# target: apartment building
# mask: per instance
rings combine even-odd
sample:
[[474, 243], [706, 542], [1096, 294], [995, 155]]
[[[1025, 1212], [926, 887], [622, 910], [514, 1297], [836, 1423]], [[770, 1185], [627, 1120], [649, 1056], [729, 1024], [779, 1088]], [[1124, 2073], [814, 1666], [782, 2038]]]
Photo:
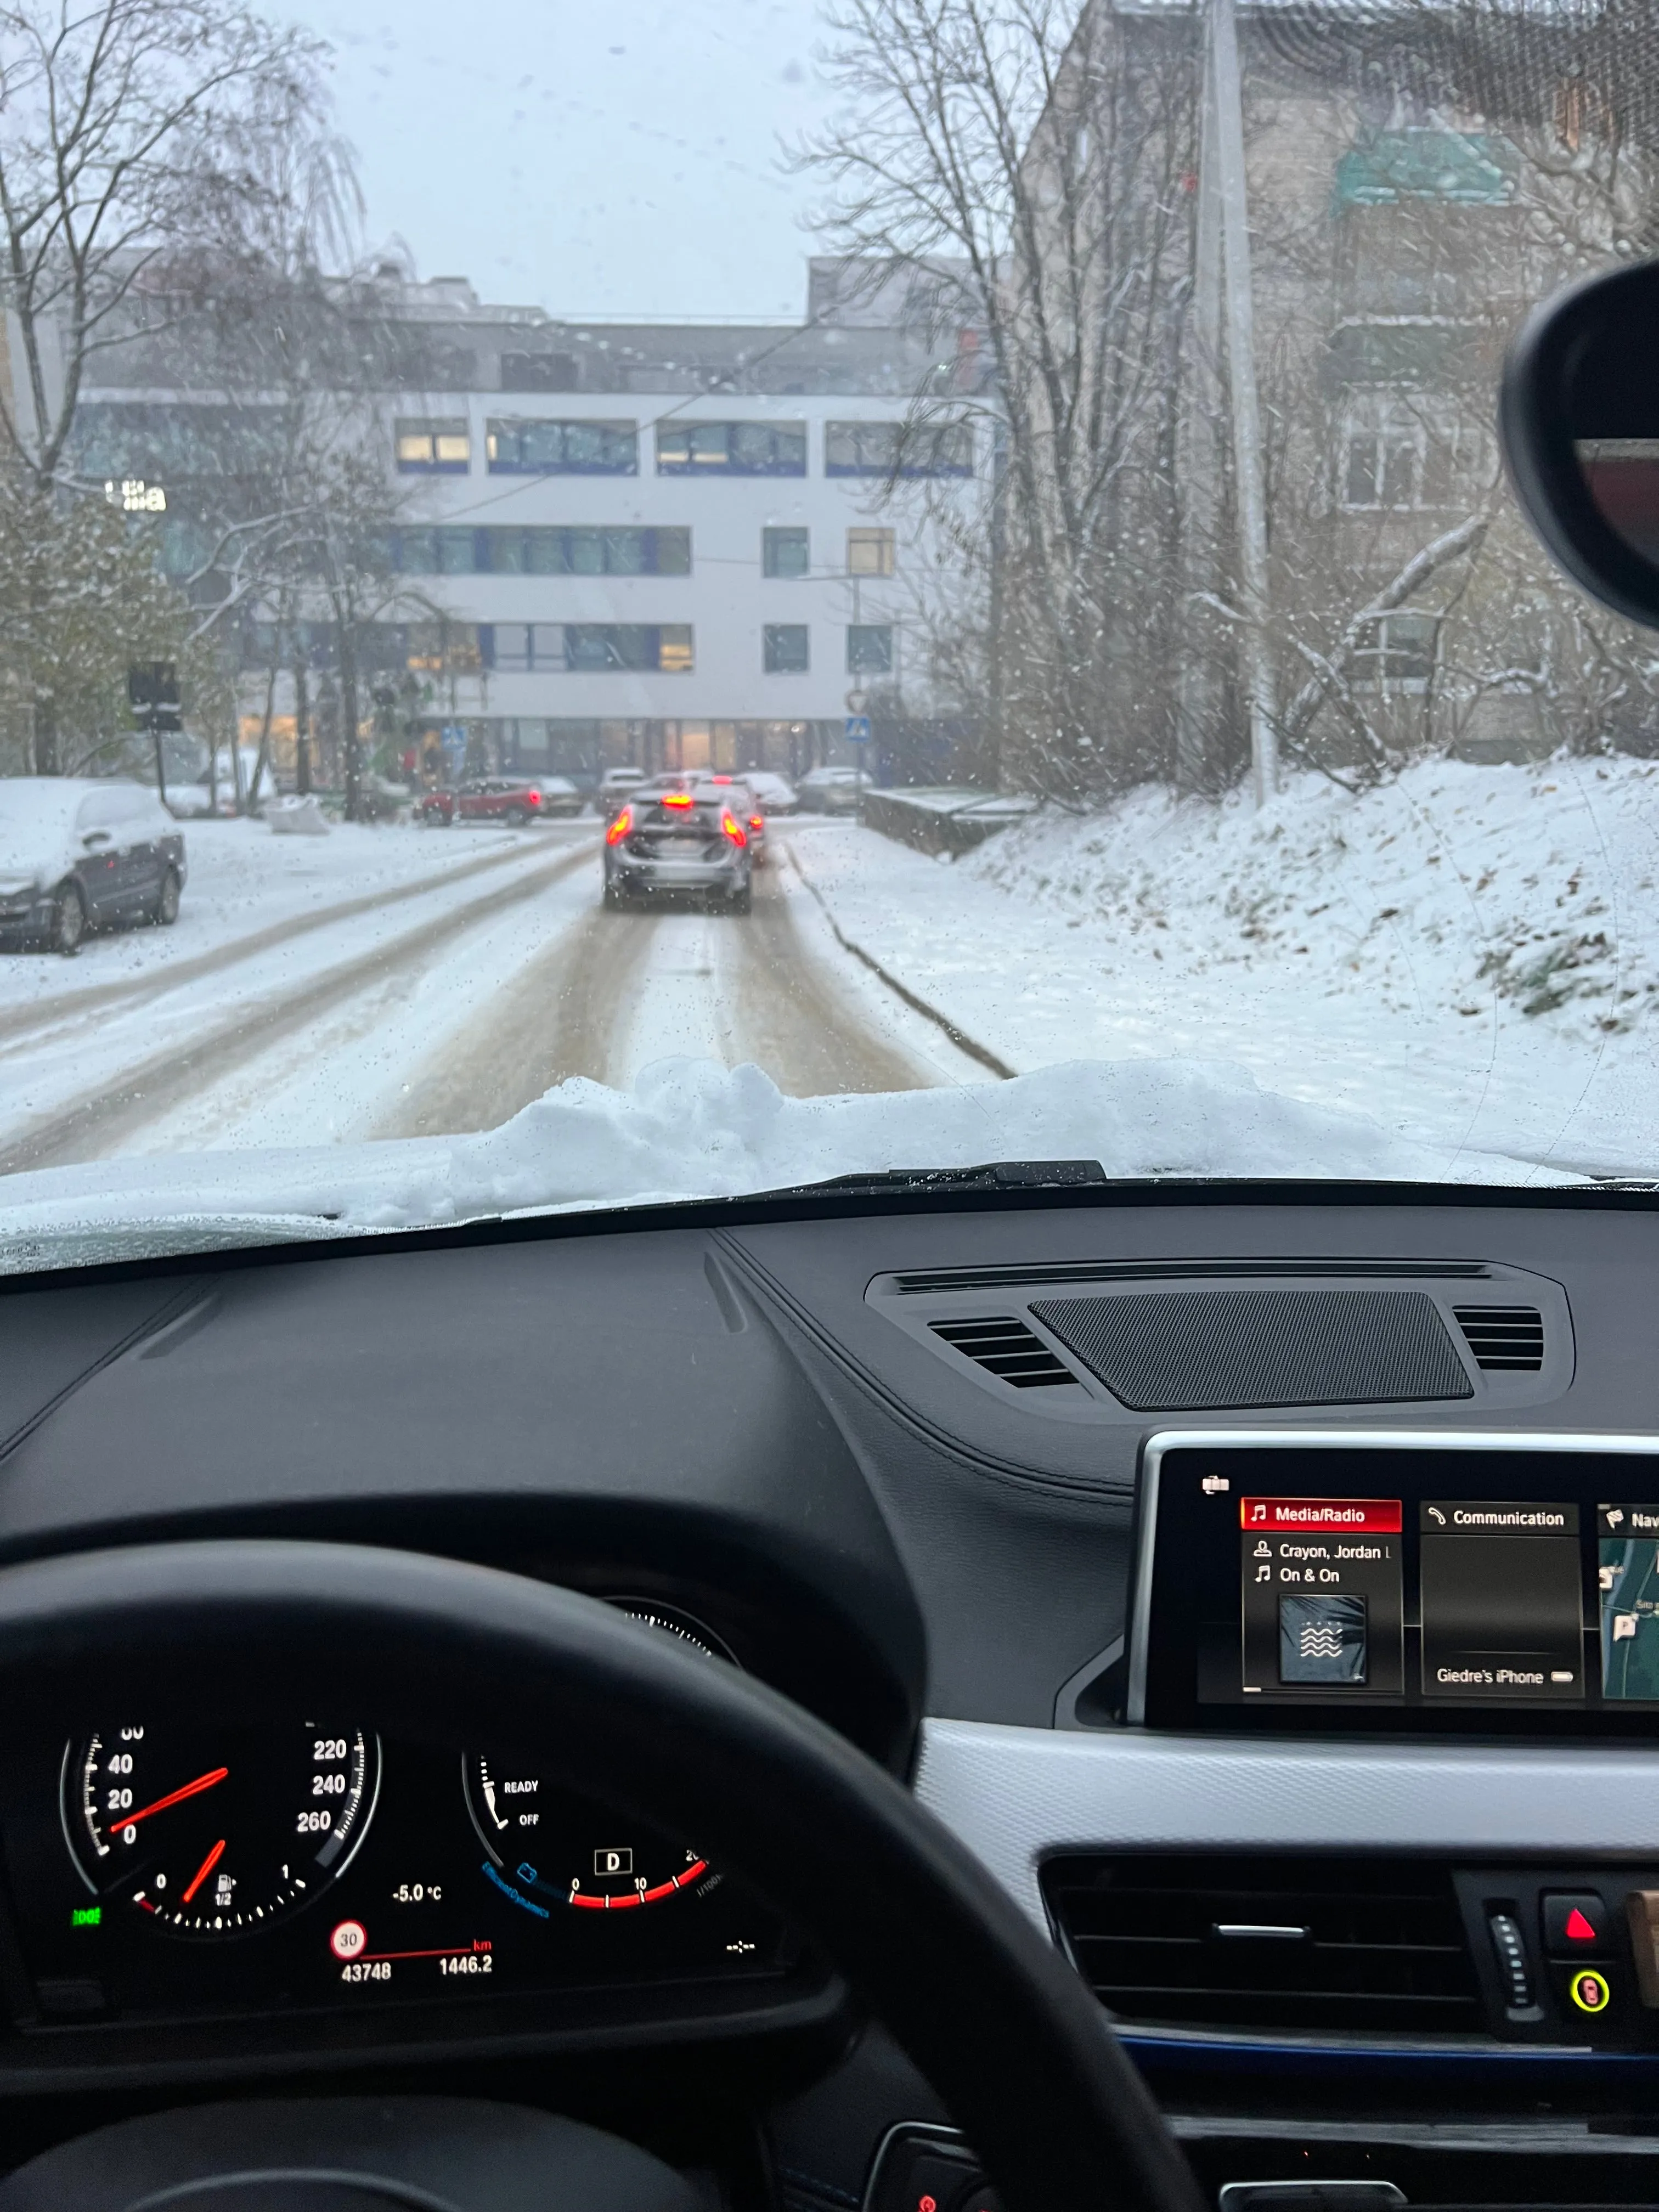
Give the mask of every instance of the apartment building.
[[[1268, 641], [1278, 693], [1287, 703], [1333, 650], [1340, 665], [1315, 716], [1293, 732], [1304, 753], [1334, 766], [1435, 742], [1480, 758], [1541, 750], [1572, 737], [1575, 683], [1588, 694], [1593, 672], [1575, 666], [1573, 591], [1542, 562], [1504, 494], [1493, 417], [1506, 340], [1530, 302], [1609, 253], [1613, 210], [1593, 139], [1601, 102], [1562, 14], [1396, 7], [1304, 13], [1244, 0], [1238, 11], [1256, 380], [1266, 453]], [[1035, 133], [1030, 155], [1039, 251], [1056, 297], [1069, 275], [1056, 178], [1073, 176], [1099, 259], [1079, 280], [1098, 307], [1097, 345], [1104, 357], [1164, 362], [1121, 434], [1139, 465], [1121, 471], [1100, 540], [1125, 552], [1121, 587], [1107, 595], [1139, 686], [1106, 723], [1159, 725], [1182, 781], [1224, 786], [1239, 772], [1243, 726], [1231, 394], [1218, 216], [1206, 219], [1200, 106], [1203, 14], [1153, 1], [1139, 9], [1090, 11], [1081, 61]], [[1160, 214], [1190, 210], [1162, 235], [1158, 298], [1132, 323], [1134, 264]], [[1162, 688], [1145, 680], [1145, 640], [1176, 605], [1182, 611]], [[1417, 564], [1421, 580], [1374, 616], [1362, 612]], [[1468, 557], [1438, 559], [1433, 549], [1468, 525]], [[1130, 90], [1140, 131], [1107, 126]]]

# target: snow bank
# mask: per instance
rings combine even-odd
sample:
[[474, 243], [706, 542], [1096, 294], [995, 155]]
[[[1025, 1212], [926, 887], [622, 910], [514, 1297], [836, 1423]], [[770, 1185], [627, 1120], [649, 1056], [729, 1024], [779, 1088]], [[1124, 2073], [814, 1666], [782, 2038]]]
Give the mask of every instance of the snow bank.
[[1188, 1054], [1243, 1063], [1267, 1090], [1374, 1115], [1400, 1137], [1443, 1149], [1444, 1173], [1462, 1176], [1468, 1150], [1595, 1173], [1651, 1174], [1659, 1157], [1659, 764], [1618, 757], [1505, 767], [1420, 763], [1389, 787], [1356, 797], [1311, 773], [1294, 776], [1270, 808], [1257, 814], [1242, 793], [1218, 803], [1146, 792], [1081, 818], [1046, 810], [954, 863], [934, 862], [847, 826], [790, 828], [801, 866], [847, 937], [1002, 1060], [1023, 1071], [1064, 1058]]
[[[540, 1209], [738, 1194], [888, 1167], [963, 1166], [1000, 1158], [1095, 1158], [1111, 1176], [1434, 1177], [1444, 1168], [1440, 1156], [1397, 1141], [1370, 1122], [1265, 1093], [1243, 1069], [1197, 1061], [1060, 1065], [1009, 1082], [896, 1094], [788, 1097], [759, 1069], [682, 1059], [656, 1062], [629, 1092], [578, 1079], [558, 1086], [495, 1131], [466, 1138], [104, 1162], [8, 1176], [0, 1188], [0, 1267], [14, 1270], [64, 1258], [64, 1244], [84, 1237], [88, 1258], [106, 1226], [182, 1249], [225, 1220], [246, 1225], [246, 1241], [347, 1228], [386, 1230]], [[1477, 1164], [1502, 1177], [1504, 1163]]]

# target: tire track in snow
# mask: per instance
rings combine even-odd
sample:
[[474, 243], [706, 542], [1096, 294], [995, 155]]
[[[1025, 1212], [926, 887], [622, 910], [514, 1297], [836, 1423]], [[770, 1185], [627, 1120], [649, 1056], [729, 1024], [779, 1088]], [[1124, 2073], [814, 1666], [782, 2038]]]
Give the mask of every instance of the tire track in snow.
[[940, 1079], [872, 1027], [800, 938], [775, 868], [757, 872], [754, 907], [749, 917], [658, 909], [610, 911], [599, 906], [526, 968], [423, 1066], [398, 1110], [374, 1131], [380, 1138], [453, 1133], [496, 1127], [563, 1080], [579, 1076], [627, 1088], [643, 1064], [678, 1051], [707, 1052], [729, 1064], [752, 1057], [789, 1096], [900, 1091], [928, 1086]]
[[58, 1024], [113, 1007], [125, 1009], [313, 932], [441, 890], [489, 871], [526, 861], [528, 842], [483, 854], [448, 870], [299, 914], [175, 963], [169, 963], [140, 975], [24, 1003], [0, 1015], [0, 1039], [23, 1037], [47, 1031]]
[[386, 977], [387, 970], [440, 954], [460, 928], [528, 899], [580, 866], [592, 865], [586, 843], [467, 902], [450, 908], [406, 933], [240, 1012], [183, 1048], [169, 1049], [138, 1064], [98, 1094], [64, 1111], [49, 1114], [0, 1148], [0, 1175], [98, 1158], [144, 1126], [203, 1092], [242, 1062]]

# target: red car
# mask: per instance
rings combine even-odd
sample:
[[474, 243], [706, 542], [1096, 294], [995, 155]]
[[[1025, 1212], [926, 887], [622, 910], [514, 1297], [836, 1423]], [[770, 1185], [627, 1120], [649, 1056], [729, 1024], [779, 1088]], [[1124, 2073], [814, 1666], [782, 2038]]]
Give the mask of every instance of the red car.
[[426, 793], [416, 805], [420, 821], [432, 826], [449, 826], [458, 820], [499, 820], [515, 826], [562, 809], [550, 803], [551, 795], [538, 782], [522, 779], [475, 777], [455, 787], [441, 787]]

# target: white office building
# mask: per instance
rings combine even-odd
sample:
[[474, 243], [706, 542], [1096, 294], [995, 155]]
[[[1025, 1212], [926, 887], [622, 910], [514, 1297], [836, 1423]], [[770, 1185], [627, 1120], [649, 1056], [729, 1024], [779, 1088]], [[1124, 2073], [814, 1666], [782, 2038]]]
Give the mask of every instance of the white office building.
[[394, 539], [397, 567], [446, 617], [442, 682], [422, 732], [428, 757], [442, 728], [466, 727], [475, 763], [583, 775], [624, 760], [648, 768], [773, 766], [798, 772], [814, 759], [839, 757], [849, 695], [865, 694], [879, 725], [902, 711], [913, 732], [934, 714], [921, 607], [939, 590], [939, 498], [969, 498], [986, 458], [982, 429], [965, 416], [900, 439], [908, 400], [933, 365], [916, 339], [835, 301], [836, 264], [814, 264], [815, 310], [804, 327], [556, 325], [477, 305], [459, 281], [405, 289], [433, 340], [428, 357], [473, 368], [471, 389], [398, 395], [387, 402], [387, 428], [405, 520]]
[[[942, 518], [981, 498], [990, 459], [977, 332], [938, 311], [955, 281], [943, 270], [923, 313], [914, 280], [866, 264], [811, 263], [806, 319], [799, 325], [610, 325], [556, 320], [538, 309], [483, 305], [461, 277], [417, 283], [393, 266], [341, 295], [375, 370], [393, 506], [390, 578], [357, 645], [362, 721], [384, 757], [387, 715], [395, 717], [406, 765], [429, 775], [469, 769], [563, 774], [588, 784], [607, 766], [803, 769], [842, 757], [849, 694], [866, 696], [876, 737], [866, 764], [936, 781], [972, 722], [972, 704], [933, 696], [924, 610], [953, 588]], [[188, 337], [141, 329], [101, 360], [102, 383], [82, 399], [75, 460], [83, 474], [166, 496], [162, 557], [180, 579], [199, 569], [224, 514], [280, 507], [280, 423], [267, 394], [225, 387], [230, 374]], [[301, 696], [319, 775], [338, 780], [342, 702], [329, 627], [290, 609], [281, 636], [257, 594], [241, 606], [245, 738], [270, 726], [278, 771], [292, 769]], [[923, 391], [934, 401], [920, 431], [912, 403]]]

